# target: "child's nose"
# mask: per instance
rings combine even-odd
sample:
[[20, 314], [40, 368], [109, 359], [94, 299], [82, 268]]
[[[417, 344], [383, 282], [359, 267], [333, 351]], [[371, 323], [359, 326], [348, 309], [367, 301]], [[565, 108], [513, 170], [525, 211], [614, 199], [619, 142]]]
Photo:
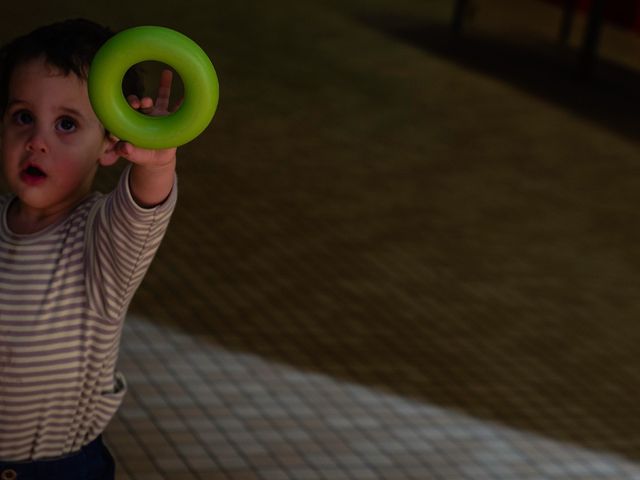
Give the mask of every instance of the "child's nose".
[[27, 140], [26, 149], [30, 152], [47, 153], [48, 149], [46, 140], [44, 136], [39, 132], [37, 131]]

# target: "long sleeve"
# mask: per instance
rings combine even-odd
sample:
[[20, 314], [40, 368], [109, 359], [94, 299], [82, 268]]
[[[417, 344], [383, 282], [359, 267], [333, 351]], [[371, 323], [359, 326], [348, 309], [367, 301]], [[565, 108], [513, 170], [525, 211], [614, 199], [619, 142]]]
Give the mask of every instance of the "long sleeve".
[[87, 229], [86, 272], [87, 289], [90, 307], [106, 319], [116, 322], [121, 321], [134, 294], [141, 282], [163, 238], [177, 200], [177, 179], [169, 196], [162, 204], [150, 209], [141, 207], [135, 203], [129, 188], [130, 165], [126, 167], [115, 190], [96, 203], [90, 216]]

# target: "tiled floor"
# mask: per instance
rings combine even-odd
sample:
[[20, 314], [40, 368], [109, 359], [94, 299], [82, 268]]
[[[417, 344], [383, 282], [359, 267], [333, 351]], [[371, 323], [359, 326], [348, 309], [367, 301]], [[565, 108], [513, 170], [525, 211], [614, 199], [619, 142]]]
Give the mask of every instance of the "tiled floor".
[[291, 480], [512, 479], [598, 479], [605, 480], [640, 479], [640, 465], [615, 455], [590, 450], [496, 423], [477, 419], [455, 409], [448, 409], [269, 361], [252, 354], [228, 351], [216, 344], [214, 338], [194, 337], [153, 323], [141, 317], [128, 318], [121, 364], [128, 373], [130, 390], [124, 405], [108, 430], [107, 441], [119, 463], [118, 479], [158, 480], [163, 479]]

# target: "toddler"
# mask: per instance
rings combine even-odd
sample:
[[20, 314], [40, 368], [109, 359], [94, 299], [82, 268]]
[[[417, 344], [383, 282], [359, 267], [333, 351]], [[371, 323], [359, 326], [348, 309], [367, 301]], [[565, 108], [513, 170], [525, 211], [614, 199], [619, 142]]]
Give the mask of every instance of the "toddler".
[[[9, 43], [0, 50], [0, 70], [1, 160], [5, 179], [11, 193], [0, 197], [0, 480], [53, 479], [76, 480], [114, 479], [114, 463], [100, 436], [123, 399], [126, 388], [123, 377], [115, 370], [124, 318], [133, 295], [140, 284], [163, 237], [176, 202], [176, 149], [145, 150], [115, 138], [106, 131], [93, 111], [88, 97], [87, 78], [92, 57], [113, 32], [92, 22], [78, 19], [42, 27]], [[128, 74], [123, 83], [131, 107], [152, 115], [167, 115], [172, 74], [166, 70], [162, 75], [158, 97], [155, 101], [134, 91], [138, 83], [134, 74]], [[121, 157], [129, 161], [115, 189], [107, 195], [91, 191], [97, 167], [112, 165]]]

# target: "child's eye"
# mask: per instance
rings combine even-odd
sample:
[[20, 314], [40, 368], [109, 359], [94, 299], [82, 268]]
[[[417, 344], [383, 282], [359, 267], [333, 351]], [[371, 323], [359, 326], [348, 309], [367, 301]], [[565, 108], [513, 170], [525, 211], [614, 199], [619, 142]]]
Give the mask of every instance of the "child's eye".
[[25, 110], [19, 110], [12, 115], [14, 122], [19, 125], [29, 125], [34, 122], [33, 121], [33, 117], [31, 113], [29, 111]]
[[75, 131], [75, 130], [77, 126], [75, 120], [69, 117], [63, 117], [58, 120], [56, 127], [59, 131], [66, 132], [66, 133]]

